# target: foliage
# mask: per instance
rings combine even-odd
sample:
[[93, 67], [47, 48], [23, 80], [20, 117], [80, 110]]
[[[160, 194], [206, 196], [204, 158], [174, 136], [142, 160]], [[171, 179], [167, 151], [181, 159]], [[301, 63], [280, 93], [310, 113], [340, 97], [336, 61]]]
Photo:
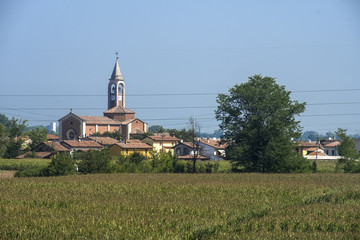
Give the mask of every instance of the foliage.
[[221, 121], [220, 127], [224, 132], [224, 138], [233, 140], [232, 144], [226, 149], [226, 156], [233, 161], [237, 169], [241, 169], [245, 171], [268, 172], [285, 172], [296, 171], [303, 168], [307, 161], [299, 157], [293, 150], [294, 146], [290, 139], [300, 137], [300, 131], [299, 122], [295, 120], [295, 116], [301, 113], [305, 110], [305, 103], [299, 103], [290, 99], [290, 92], [285, 90], [285, 87], [277, 84], [273, 78], [256, 75], [249, 78], [249, 82], [234, 86], [229, 90], [229, 94], [219, 94], [217, 99], [218, 107], [215, 112], [217, 120]]
[[167, 129], [167, 133], [168, 131], [170, 135], [173, 136], [178, 137], [176, 138], [181, 139], [186, 142], [191, 142], [192, 140], [192, 134], [190, 129], [183, 128], [179, 130], [177, 129]]
[[356, 174], [261, 174], [255, 173], [231, 174], [123, 174], [76, 175], [53, 178], [36, 178], [8, 179], [0, 182], [0, 209], [1, 213], [0, 224], [0, 239], [358, 239], [360, 232], [360, 175]]
[[18, 139], [11, 138], [6, 144], [6, 150], [4, 154], [4, 157], [7, 158], [14, 158], [20, 155], [22, 146], [24, 142], [25, 141], [20, 138], [16, 138]]
[[7, 128], [9, 128], [11, 124], [11, 122], [5, 114], [0, 114], [0, 124], [6, 127]]
[[8, 129], [9, 133], [9, 137], [12, 138], [20, 137], [23, 133], [27, 126], [26, 124], [27, 120], [22, 121], [13, 117], [10, 122], [10, 125]]
[[346, 132], [347, 130], [339, 128], [336, 134], [341, 139], [340, 144], [338, 147], [338, 151], [340, 156], [343, 156], [338, 160], [337, 165], [337, 170], [341, 169], [345, 172], [360, 173], [360, 164], [357, 160], [360, 158], [360, 154], [356, 151], [355, 144], [354, 140], [347, 135]]
[[74, 174], [76, 173], [75, 166], [75, 162], [68, 151], [63, 153], [59, 153], [53, 156], [51, 162], [48, 167], [47, 167], [43, 173], [43, 175], [50, 176], [57, 176]]
[[153, 133], [161, 133], [166, 132], [166, 128], [165, 130], [161, 125], [153, 125], [149, 127], [149, 131]]
[[31, 130], [27, 133], [31, 140], [32, 140], [32, 144], [31, 142], [30, 147], [31, 149], [35, 147], [41, 143], [45, 141], [47, 141], [47, 129], [43, 128], [42, 130], [40, 127], [37, 127]]
[[111, 158], [108, 149], [105, 149], [101, 150], [90, 150], [86, 152], [82, 153], [81, 157], [82, 159], [79, 164], [79, 171], [83, 173], [105, 173], [110, 172], [110, 164]]

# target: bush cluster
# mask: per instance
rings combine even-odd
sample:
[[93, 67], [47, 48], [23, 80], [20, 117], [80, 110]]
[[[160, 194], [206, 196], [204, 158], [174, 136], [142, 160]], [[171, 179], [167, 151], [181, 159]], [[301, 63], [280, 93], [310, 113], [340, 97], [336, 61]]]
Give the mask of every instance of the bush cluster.
[[[143, 155], [136, 152], [128, 156], [120, 155], [115, 163], [112, 167], [112, 172], [124, 172], [153, 173], [193, 173], [192, 165], [191, 161], [180, 160], [175, 156], [170, 153], [155, 153], [148, 159]], [[196, 165], [196, 173], [208, 173], [217, 172], [219, 169], [219, 163], [204, 162], [198, 161]]]
[[[150, 159], [138, 152], [136, 152], [127, 156], [121, 155], [114, 160], [110, 157], [109, 150], [105, 149], [100, 151], [95, 150], [91, 150], [87, 152], [78, 153], [73, 157], [68, 153], [60, 153], [53, 157], [49, 165], [45, 167], [39, 167], [37, 166], [19, 170], [15, 175], [17, 177], [50, 176], [57, 176], [75, 174], [77, 169], [81, 173], [121, 173], [125, 172], [130, 173], [193, 173], [192, 161], [180, 160], [175, 156], [170, 153], [153, 153]], [[206, 162], [198, 161], [196, 165], [196, 173], [203, 173], [224, 172], [224, 169], [220, 169], [220, 166], [218, 162]]]

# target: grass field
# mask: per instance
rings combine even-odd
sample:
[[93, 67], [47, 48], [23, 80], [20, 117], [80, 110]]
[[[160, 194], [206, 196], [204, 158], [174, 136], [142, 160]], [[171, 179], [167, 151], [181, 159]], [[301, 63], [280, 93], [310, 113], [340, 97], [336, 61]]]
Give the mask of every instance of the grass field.
[[175, 239], [286, 239], [290, 238], [307, 239], [360, 239], [360, 174], [346, 174], [312, 173], [310, 174], [106, 174], [43, 178], [22, 178], [0, 179], [0, 239]]
[[30, 168], [42, 167], [46, 167], [51, 161], [50, 159], [41, 159], [33, 158], [29, 158], [27, 159], [0, 159], [0, 170], [22, 170]]

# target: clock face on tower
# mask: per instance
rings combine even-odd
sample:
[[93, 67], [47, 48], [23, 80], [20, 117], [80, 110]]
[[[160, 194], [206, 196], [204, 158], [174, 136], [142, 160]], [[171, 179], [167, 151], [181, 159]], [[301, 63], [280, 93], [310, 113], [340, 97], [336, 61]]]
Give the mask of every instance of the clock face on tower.
[[111, 101], [115, 101], [115, 95], [111, 95]]

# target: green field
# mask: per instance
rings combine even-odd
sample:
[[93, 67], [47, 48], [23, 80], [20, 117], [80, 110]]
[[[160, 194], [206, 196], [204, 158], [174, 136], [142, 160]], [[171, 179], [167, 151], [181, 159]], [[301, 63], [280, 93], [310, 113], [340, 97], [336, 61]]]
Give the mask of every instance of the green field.
[[27, 159], [0, 159], [0, 170], [22, 170], [32, 168], [42, 167], [46, 167], [51, 161], [50, 159], [41, 159], [33, 158], [29, 158]]
[[104, 174], [43, 178], [16, 178], [0, 179], [0, 239], [154, 239], [286, 239], [290, 238], [307, 239], [360, 239], [360, 174], [351, 174], [311, 173], [309, 174]]

